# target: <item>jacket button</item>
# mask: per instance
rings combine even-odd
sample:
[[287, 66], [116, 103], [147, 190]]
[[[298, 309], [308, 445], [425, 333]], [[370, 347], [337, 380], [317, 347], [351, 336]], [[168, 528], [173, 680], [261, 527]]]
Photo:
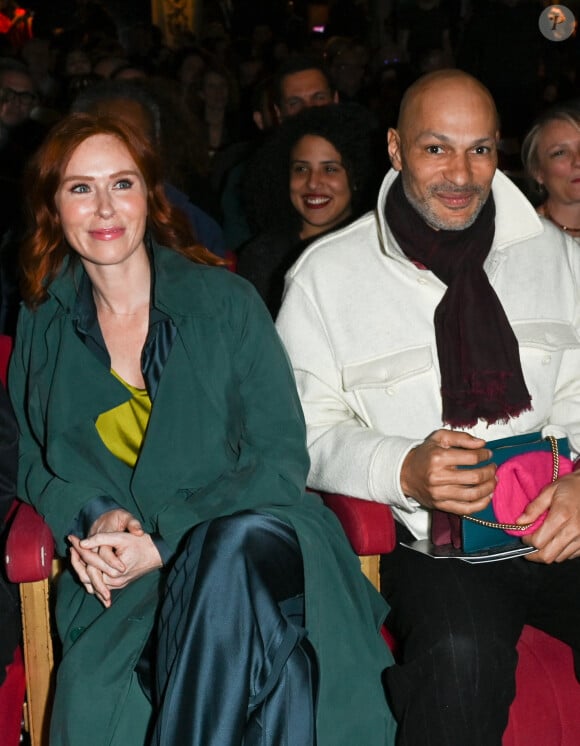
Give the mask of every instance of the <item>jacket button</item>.
[[70, 634], [70, 638], [73, 643], [80, 637], [85, 630], [85, 628], [83, 627], [75, 627], [71, 629]]

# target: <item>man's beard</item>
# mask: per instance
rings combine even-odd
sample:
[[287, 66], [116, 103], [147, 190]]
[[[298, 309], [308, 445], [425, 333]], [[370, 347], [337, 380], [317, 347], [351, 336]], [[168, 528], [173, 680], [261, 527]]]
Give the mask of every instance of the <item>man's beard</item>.
[[[437, 230], [441, 230], [458, 231], [466, 229], [473, 225], [486, 201], [488, 196], [483, 187], [476, 185], [468, 185], [460, 187], [441, 186], [435, 185], [429, 187], [427, 191], [427, 199], [420, 199], [416, 197], [407, 190], [403, 177], [403, 186], [405, 194], [409, 202], [428, 225]], [[461, 224], [451, 221], [448, 222], [435, 212], [431, 206], [428, 198], [438, 193], [446, 193], [457, 194], [468, 193], [477, 195], [478, 203], [472, 214]]]

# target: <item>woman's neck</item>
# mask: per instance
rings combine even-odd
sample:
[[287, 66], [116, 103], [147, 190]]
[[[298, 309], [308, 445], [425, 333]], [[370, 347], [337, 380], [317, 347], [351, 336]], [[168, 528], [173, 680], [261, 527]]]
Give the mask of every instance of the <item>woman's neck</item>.
[[319, 225], [314, 225], [304, 220], [302, 222], [301, 228], [299, 232], [299, 238], [303, 240], [312, 239], [318, 236], [340, 228], [348, 218], [350, 218], [352, 214], [352, 210], [349, 205], [348, 209], [344, 210], [335, 221], [330, 224], [321, 226]]
[[149, 310], [150, 300], [150, 296], [144, 297], [139, 299], [132, 297], [129, 299], [125, 297], [117, 297], [113, 294], [103, 295], [93, 288], [93, 295], [98, 315], [104, 314], [117, 317], [135, 317], [144, 312]]
[[563, 231], [576, 235], [580, 234], [580, 203], [573, 203], [569, 204], [555, 203], [549, 199], [541, 206], [540, 213], [549, 219]]
[[150, 305], [151, 289], [151, 272], [148, 259], [144, 262], [133, 262], [131, 267], [109, 266], [101, 266], [88, 263], [84, 263], [92, 285], [95, 304], [98, 312], [121, 317], [135, 316], [141, 312]]
[[308, 223], [304, 223], [299, 233], [299, 238], [302, 240], [312, 239], [324, 233], [328, 229], [314, 226]]

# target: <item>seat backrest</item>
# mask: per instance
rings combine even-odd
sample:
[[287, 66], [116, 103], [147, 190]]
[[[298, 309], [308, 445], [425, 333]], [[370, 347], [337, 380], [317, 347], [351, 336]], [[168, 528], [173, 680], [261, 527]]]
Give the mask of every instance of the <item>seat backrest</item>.
[[[48, 729], [54, 664], [50, 626], [50, 609], [48, 595], [48, 579], [20, 583], [20, 589], [23, 623], [23, 637], [25, 660], [27, 699], [25, 706], [25, 720], [31, 746], [48, 746]], [[35, 572], [29, 574], [31, 578], [36, 576], [37, 566], [42, 568], [39, 577], [47, 577], [54, 544], [50, 531], [39, 515], [30, 506], [16, 502], [19, 506], [14, 523], [19, 520], [18, 530], [13, 537], [11, 531], [7, 540], [20, 549], [31, 554], [26, 559], [27, 570], [34, 564]], [[0, 334], [0, 381], [6, 386], [8, 366], [13, 347], [12, 337]], [[10, 572], [17, 567], [9, 562], [12, 552], [6, 551]], [[4, 733], [0, 733], [0, 743], [3, 743]], [[35, 545], [32, 551], [29, 547], [30, 541]]]
[[0, 381], [6, 386], [8, 368], [10, 357], [13, 347], [13, 341], [11, 337], [7, 335], [0, 335]]

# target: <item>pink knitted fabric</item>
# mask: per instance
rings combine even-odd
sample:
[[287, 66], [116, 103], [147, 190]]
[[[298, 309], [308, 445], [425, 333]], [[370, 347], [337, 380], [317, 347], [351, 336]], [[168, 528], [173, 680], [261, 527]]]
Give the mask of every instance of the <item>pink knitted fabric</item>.
[[[539, 451], [516, 455], [498, 467], [496, 474], [498, 481], [493, 497], [493, 507], [497, 520], [502, 523], [515, 523], [530, 502], [536, 498], [542, 489], [552, 481], [553, 467], [553, 458], [551, 452]], [[529, 527], [522, 531], [505, 530], [508, 534], [516, 536], [533, 533], [540, 527], [546, 518], [546, 511]], [[559, 477], [569, 473], [573, 470], [573, 464], [569, 458], [560, 456], [559, 471]]]

